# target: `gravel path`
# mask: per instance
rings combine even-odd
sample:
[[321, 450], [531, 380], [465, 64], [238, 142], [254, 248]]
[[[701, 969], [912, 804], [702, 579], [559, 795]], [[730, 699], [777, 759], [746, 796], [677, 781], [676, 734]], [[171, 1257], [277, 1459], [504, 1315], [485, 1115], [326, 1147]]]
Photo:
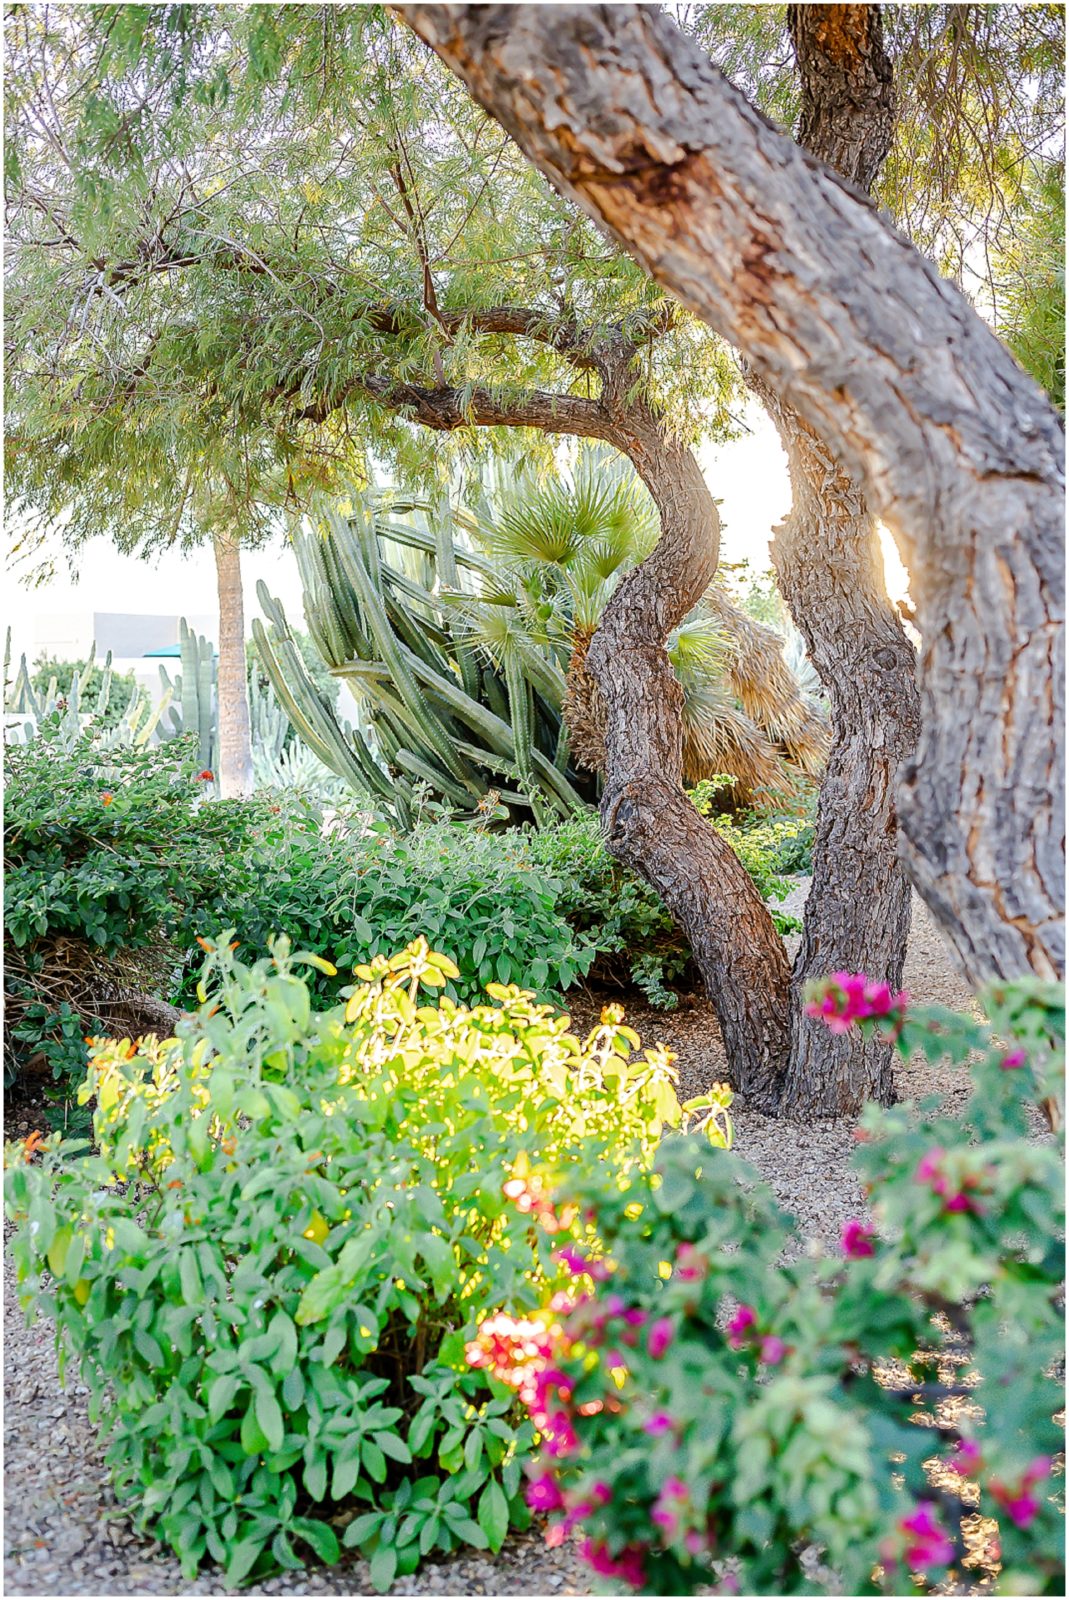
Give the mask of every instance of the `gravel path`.
[[[61, 1390], [49, 1325], [26, 1328], [16, 1299], [13, 1270], [4, 1257], [5, 1470], [4, 1591], [9, 1596], [112, 1595], [226, 1595], [217, 1570], [206, 1570], [193, 1582], [185, 1581], [173, 1556], [134, 1534], [110, 1493], [101, 1454], [85, 1412], [85, 1390], [70, 1373], [66, 1393]], [[783, 1205], [799, 1216], [804, 1234], [836, 1238], [843, 1219], [863, 1212], [861, 1191], [847, 1169], [853, 1146], [850, 1123], [815, 1122], [790, 1126], [743, 1110], [736, 1116], [736, 1148], [763, 1171]], [[413, 1578], [399, 1582], [395, 1594], [589, 1594], [589, 1575], [567, 1550], [548, 1550], [537, 1532], [511, 1538], [492, 1562], [475, 1552], [428, 1564]], [[632, 1006], [627, 1017], [646, 1042], [662, 1041], [678, 1053], [681, 1099], [727, 1075], [717, 1026], [708, 1003], [701, 999], [668, 1014]], [[966, 1009], [973, 1000], [923, 906], [916, 901], [905, 985], [915, 999]], [[364, 1562], [350, 1558], [337, 1566], [279, 1575], [255, 1591], [263, 1595], [371, 1594]], [[909, 1064], [897, 1071], [898, 1091], [905, 1098], [941, 1091], [949, 1100], [964, 1100], [968, 1079], [963, 1069]], [[5, 1131], [8, 1138], [22, 1136], [34, 1125], [22, 1108], [13, 1108]], [[578, 1027], [591, 1020], [596, 1008], [584, 999], [572, 1007]], [[799, 910], [809, 884], [801, 881], [788, 907]]]

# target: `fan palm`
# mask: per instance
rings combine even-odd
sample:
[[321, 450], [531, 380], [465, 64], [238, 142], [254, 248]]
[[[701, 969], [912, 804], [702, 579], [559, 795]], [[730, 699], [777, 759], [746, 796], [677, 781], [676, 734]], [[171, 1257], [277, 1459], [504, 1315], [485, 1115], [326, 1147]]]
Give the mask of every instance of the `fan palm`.
[[[536, 647], [567, 666], [566, 716], [576, 758], [589, 769], [600, 766], [601, 736], [596, 695], [584, 665], [587, 644], [622, 576], [648, 554], [658, 538], [658, 519], [651, 500], [626, 462], [600, 446], [581, 450], [575, 472], [535, 484], [521, 478], [508, 490], [454, 515], [458, 527], [485, 556], [494, 574], [491, 589], [442, 596], [464, 616], [470, 644], [503, 663], [509, 652]], [[684, 692], [684, 779], [691, 784], [723, 772], [735, 778], [739, 797], [747, 800], [792, 789], [798, 775], [819, 772], [829, 744], [824, 710], [787, 664], [780, 635], [744, 614], [716, 583], [668, 639], [667, 652]]]

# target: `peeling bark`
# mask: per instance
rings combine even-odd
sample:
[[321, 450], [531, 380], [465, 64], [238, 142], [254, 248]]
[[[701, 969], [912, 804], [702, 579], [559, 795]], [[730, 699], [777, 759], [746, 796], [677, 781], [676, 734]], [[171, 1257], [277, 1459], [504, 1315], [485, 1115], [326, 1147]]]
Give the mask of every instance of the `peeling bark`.
[[740, 350], [765, 382], [832, 448], [894, 533], [911, 576], [920, 629], [921, 739], [899, 785], [898, 808], [909, 872], [974, 982], [1029, 973], [1060, 976], [1064, 966], [1064, 716], [1063, 428], [1045, 397], [963, 299], [854, 188], [772, 128], [661, 11], [643, 7], [414, 5], [396, 7], [557, 187], [583, 207], [657, 279]]

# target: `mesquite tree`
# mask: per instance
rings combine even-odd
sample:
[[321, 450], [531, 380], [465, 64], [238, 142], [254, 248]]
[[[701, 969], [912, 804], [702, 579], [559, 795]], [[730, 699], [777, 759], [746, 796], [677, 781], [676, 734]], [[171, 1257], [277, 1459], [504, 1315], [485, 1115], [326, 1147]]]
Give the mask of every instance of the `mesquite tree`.
[[[833, 971], [863, 971], [900, 989], [910, 922], [910, 886], [897, 854], [894, 778], [913, 751], [920, 726], [914, 651], [886, 594], [876, 528], [861, 490], [812, 428], [758, 378], [752, 379], [777, 427], [789, 466], [794, 505], [770, 545], [778, 583], [830, 698], [835, 739], [822, 784], [813, 854], [813, 883], [804, 918], [802, 944], [792, 973], [792, 1038], [784, 1091], [784, 1107], [839, 1114], [857, 1111], [868, 1098], [887, 1104], [893, 1099], [892, 1050], [880, 1036], [835, 1035], [806, 1013], [801, 1001], [806, 984]], [[802, 99], [797, 140], [865, 193], [869, 191], [893, 139], [895, 102], [891, 62], [886, 52], [879, 6], [789, 6], [788, 21], [801, 81]]]
[[[175, 45], [163, 14], [115, 13], [101, 63], [99, 30], [73, 16], [53, 53], [77, 46], [59, 77], [86, 76], [96, 98], [60, 97], [65, 116], [79, 129], [93, 180], [110, 198], [102, 216], [86, 220], [60, 164], [41, 156], [33, 137], [15, 143], [22, 164], [19, 248], [25, 274], [19, 331], [33, 322], [46, 363], [19, 361], [10, 374], [20, 411], [11, 460], [21, 488], [40, 502], [131, 508], [134, 488], [119, 466], [137, 453], [138, 516], [155, 538], [184, 527], [182, 486], [188, 475], [217, 469], [255, 531], [264, 504], [359, 472], [364, 441], [411, 476], [439, 470], [442, 450], [455, 440], [475, 452], [481, 430], [520, 429], [534, 449], [557, 434], [605, 441], [631, 459], [663, 521], [691, 551], [687, 609], [705, 594], [716, 568], [719, 516], [691, 447], [703, 433], [725, 426], [734, 377], [722, 347], [554, 193], [430, 55], [382, 15], [335, 12], [311, 25], [299, 8], [242, 13], [207, 7], [176, 20], [191, 30]], [[732, 852], [683, 797], [670, 759], [661, 781], [666, 811], [644, 847], [642, 867], [685, 928], [718, 1010], [736, 1083], [771, 1096], [786, 1059], [789, 1009], [789, 962], [766, 906]], [[774, 635], [747, 620], [736, 637], [762, 655], [761, 672], [789, 676]], [[660, 717], [678, 745], [680, 685], [658, 660]], [[21, 72], [35, 106], [40, 41], [29, 18]], [[74, 358], [82, 371], [74, 416], [66, 418], [64, 372]], [[708, 601], [727, 629], [736, 613], [721, 590]], [[42, 168], [50, 181], [46, 212], [35, 204]], [[45, 464], [58, 438], [59, 478]], [[230, 88], [222, 99], [214, 87], [222, 66]], [[139, 64], [124, 77], [119, 53]], [[589, 719], [600, 733], [602, 706]]]
[[[1063, 670], [1064, 666], [1063, 431], [1047, 400], [967, 303], [855, 190], [773, 128], [665, 15], [645, 8], [415, 5], [399, 9], [552, 181], [587, 210], [655, 276], [743, 352], [759, 377], [831, 445], [891, 528], [910, 570], [921, 634], [921, 741], [899, 780], [898, 805], [909, 871], [974, 981], [1028, 972], [1058, 976], [1064, 966]], [[651, 704], [637, 716], [614, 685], [657, 694], [656, 652], [688, 591], [695, 559], [688, 543], [667, 528], [654, 555], [617, 594], [589, 656], [611, 709], [604, 814], [617, 849], [654, 824], [660, 777], [673, 752]]]

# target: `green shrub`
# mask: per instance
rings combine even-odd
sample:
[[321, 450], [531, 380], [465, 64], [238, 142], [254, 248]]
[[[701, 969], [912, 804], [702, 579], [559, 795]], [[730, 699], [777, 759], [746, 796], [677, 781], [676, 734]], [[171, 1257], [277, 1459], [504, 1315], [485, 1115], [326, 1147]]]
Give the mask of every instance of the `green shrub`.
[[122, 995], [133, 990], [165, 997], [174, 984], [201, 917], [210, 920], [234, 861], [242, 859], [255, 811], [236, 804], [205, 806], [184, 742], [176, 741], [158, 749], [122, 747], [99, 752], [90, 735], [67, 748], [48, 719], [30, 745], [5, 747], [5, 1077], [10, 1083], [34, 1057], [41, 1056], [59, 1078], [85, 1069], [81, 1036], [122, 1013]]
[[902, 1053], [976, 1060], [973, 1095], [960, 1118], [939, 1114], [939, 1099], [863, 1114], [858, 1162], [875, 1222], [848, 1221], [837, 1254], [783, 1258], [795, 1230], [753, 1168], [692, 1139], [666, 1139], [653, 1172], [570, 1171], [553, 1198], [593, 1218], [602, 1245], [600, 1262], [567, 1253], [576, 1276], [569, 1311], [557, 1301], [533, 1359], [502, 1316], [487, 1318], [469, 1352], [478, 1369], [511, 1377], [518, 1359], [544, 1455], [529, 1492], [532, 1505], [554, 1514], [553, 1541], [581, 1527], [581, 1553], [597, 1573], [652, 1595], [724, 1592], [725, 1567], [734, 1593], [813, 1593], [816, 1577], [804, 1551], [833, 1573], [832, 1593], [959, 1592], [974, 1556], [961, 1525], [979, 1513], [998, 1520], [998, 1538], [981, 1565], [1002, 1564], [999, 1593], [1065, 1594], [1064, 1523], [1056, 1455], [1063, 1449], [1064, 1170], [1060, 1142], [1030, 1138], [1028, 1100], [1045, 1105], [1056, 1128], [1062, 1125], [1065, 1021], [1062, 989], [1033, 981], [988, 991], [989, 1027], [936, 1007], [910, 1011], [882, 985], [838, 973], [811, 1005], [841, 1030], [859, 1020], [894, 1037]]
[[[459, 968], [447, 992], [466, 1003], [479, 999], [489, 982], [526, 984], [544, 998], [557, 997], [590, 967], [595, 951], [572, 931], [559, 905], [559, 886], [529, 860], [510, 835], [487, 834], [472, 827], [435, 823], [402, 835], [381, 824], [352, 835], [342, 829], [323, 834], [317, 814], [289, 809], [261, 827], [251, 871], [244, 863], [233, 876], [228, 899], [229, 917], [244, 948], [263, 948], [272, 936], [283, 932], [294, 944], [329, 958], [345, 977], [373, 955], [393, 951], [422, 933]], [[321, 976], [316, 982], [322, 999], [336, 997], [338, 982]], [[192, 993], [193, 977], [187, 974], [185, 993]]]
[[16, 1146], [5, 1184], [22, 1305], [54, 1319], [59, 1350], [73, 1352], [104, 1437], [117, 1492], [138, 1521], [175, 1547], [189, 1576], [206, 1557], [226, 1566], [228, 1582], [339, 1553], [332, 1518], [341, 1506], [356, 1510], [343, 1542], [368, 1554], [379, 1589], [434, 1550], [499, 1547], [510, 1524], [526, 1525], [520, 1464], [534, 1437], [507, 1388], [466, 1367], [463, 1349], [488, 1305], [535, 1308], [562, 1278], [552, 1229], [575, 1228], [575, 1218], [550, 1215], [542, 1174], [573, 1165], [624, 1172], [651, 1154], [664, 1124], [681, 1119], [665, 1052], [631, 1053], [638, 1040], [611, 1015], [581, 1044], [560, 1018], [513, 988], [493, 987], [496, 1003], [469, 1011], [444, 998], [430, 1005], [419, 990], [439, 990], [457, 970], [420, 941], [393, 959], [377, 958], [343, 1009], [315, 1015], [306, 982], [281, 941], [272, 960], [243, 967], [223, 944], [208, 955], [209, 1000], [176, 1040], [98, 1044], [83, 1094], [96, 1097], [96, 1155], [54, 1135], [35, 1158]]

